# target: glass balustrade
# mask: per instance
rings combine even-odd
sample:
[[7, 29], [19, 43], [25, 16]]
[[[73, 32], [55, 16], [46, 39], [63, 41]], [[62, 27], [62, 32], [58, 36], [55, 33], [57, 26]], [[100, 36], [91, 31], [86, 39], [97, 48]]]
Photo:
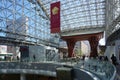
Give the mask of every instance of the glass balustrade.
[[75, 66], [83, 69], [84, 69], [95, 74], [101, 78], [103, 80], [111, 80], [111, 78], [115, 77], [116, 69], [109, 61], [105, 61], [101, 60], [103, 61], [96, 59], [87, 59], [89, 60], [81, 61]]

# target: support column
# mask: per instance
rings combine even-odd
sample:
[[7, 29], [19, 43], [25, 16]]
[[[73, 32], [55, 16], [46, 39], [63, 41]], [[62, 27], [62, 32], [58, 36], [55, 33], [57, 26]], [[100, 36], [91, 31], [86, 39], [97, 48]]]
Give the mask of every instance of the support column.
[[20, 74], [20, 80], [26, 80], [25, 74]]
[[67, 42], [68, 52], [68, 57], [73, 57], [74, 53], [73, 55], [73, 51], [76, 41], [74, 39], [70, 39], [65, 42]]
[[89, 38], [90, 47], [91, 47], [90, 57], [97, 57], [98, 55], [97, 47], [98, 47], [99, 40], [97, 36], [93, 36]]

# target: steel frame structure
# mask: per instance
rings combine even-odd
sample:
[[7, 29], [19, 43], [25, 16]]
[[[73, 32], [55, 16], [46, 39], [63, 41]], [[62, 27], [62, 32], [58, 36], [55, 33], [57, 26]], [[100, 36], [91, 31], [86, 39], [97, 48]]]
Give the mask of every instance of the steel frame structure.
[[106, 38], [110, 36], [113, 32], [117, 31], [120, 27], [120, 23], [119, 25], [120, 21], [120, 0], [106, 0], [106, 13], [105, 11], [106, 15], [106, 21], [105, 19], [106, 23], [106, 31], [105, 29], [106, 33]]
[[[50, 33], [49, 23], [49, 19], [44, 11], [44, 10], [43, 6], [42, 8], [40, 2], [35, 0], [34, 1], [32, 0], [0, 0], [0, 36], [3, 37], [7, 40], [9, 37], [14, 42], [19, 41], [19, 43], [23, 44], [23, 43], [27, 44], [25, 43], [32, 44], [37, 44], [35, 45], [41, 44], [50, 45], [50, 44], [54, 46], [58, 46], [58, 43], [53, 39], [56, 39], [53, 34], [52, 36]], [[4, 41], [3, 38], [1, 40], [1, 44], [3, 44], [2, 42]], [[7, 41], [6, 40], [6, 44], [8, 44], [9, 44], [9, 40], [8, 43], [7, 42]], [[51, 40], [52, 39], [54, 40]]]
[[[8, 34], [13, 36], [15, 36], [11, 38], [14, 38], [20, 41], [18, 37], [24, 37], [23, 41], [27, 43], [28, 41], [32, 42], [36, 44], [50, 44], [57, 45], [59, 41], [58, 40], [58, 36], [55, 35], [57, 34], [50, 34], [50, 4], [54, 2], [57, 2], [57, 0], [1, 0], [0, 3], [0, 36], [3, 37], [11, 37], [5, 35]], [[106, 9], [105, 2], [107, 1], [103, 0], [60, 0], [61, 4], [61, 34], [65, 32], [66, 30], [68, 33], [72, 33], [72, 31], [77, 30], [77, 32], [84, 29], [85, 33], [86, 32], [90, 29], [88, 28], [96, 28], [91, 31], [98, 29], [98, 27], [102, 29], [102, 32], [104, 28], [103, 28], [105, 24], [105, 7]], [[23, 20], [27, 18], [29, 20], [25, 20], [24, 23], [20, 23], [20, 21], [18, 21], [22, 16], [23, 18]], [[28, 28], [26, 29], [19, 31], [21, 28], [21, 26]], [[12, 28], [8, 29], [6, 28], [10, 26], [11, 27], [12, 25]], [[7, 24], [11, 22], [11, 24]]]
[[[98, 26], [103, 27], [105, 23], [105, 0], [60, 0], [61, 4], [61, 33], [69, 30], [71, 33], [72, 31], [70, 30], [73, 30], [77, 28], [85, 28], [83, 29], [90, 27], [88, 26], [98, 27]], [[49, 16], [50, 18], [50, 4], [58, 1], [56, 0], [41, 0], [41, 3], [42, 5], [45, 9]]]

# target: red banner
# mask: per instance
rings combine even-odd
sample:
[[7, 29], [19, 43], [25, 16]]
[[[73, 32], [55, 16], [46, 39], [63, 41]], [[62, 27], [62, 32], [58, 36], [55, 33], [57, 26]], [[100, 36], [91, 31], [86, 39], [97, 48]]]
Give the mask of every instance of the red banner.
[[60, 1], [58, 2], [52, 3], [51, 6], [50, 11], [51, 15], [50, 19], [51, 33], [59, 33], [60, 31]]

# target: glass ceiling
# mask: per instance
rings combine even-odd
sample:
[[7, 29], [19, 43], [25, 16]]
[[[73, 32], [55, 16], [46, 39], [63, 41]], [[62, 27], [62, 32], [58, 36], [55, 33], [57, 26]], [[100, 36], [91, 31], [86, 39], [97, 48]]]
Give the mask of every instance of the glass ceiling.
[[[22, 40], [28, 41], [32, 41], [36, 43], [42, 43], [42, 42], [50, 44], [48, 43], [50, 42], [57, 43], [58, 41], [58, 39], [56, 39], [55, 35], [52, 34], [51, 36], [50, 31], [50, 4], [59, 1], [57, 0], [0, 0], [0, 36], [7, 37], [7, 38], [9, 37]], [[61, 29], [62, 31], [70, 29], [79, 28], [84, 28], [99, 27], [103, 27], [103, 26], [105, 23], [105, 0], [60, 0], [61, 4]]]
[[[91, 27], [102, 27], [105, 23], [105, 0], [60, 0], [61, 4], [61, 30], [65, 30], [67, 29], [68, 31], [68, 27], [70, 29], [78, 28], [81, 28], [86, 27], [84, 28]], [[57, 0], [40, 0], [42, 5], [42, 6], [46, 12], [49, 16], [50, 18], [50, 4], [59, 1]]]

